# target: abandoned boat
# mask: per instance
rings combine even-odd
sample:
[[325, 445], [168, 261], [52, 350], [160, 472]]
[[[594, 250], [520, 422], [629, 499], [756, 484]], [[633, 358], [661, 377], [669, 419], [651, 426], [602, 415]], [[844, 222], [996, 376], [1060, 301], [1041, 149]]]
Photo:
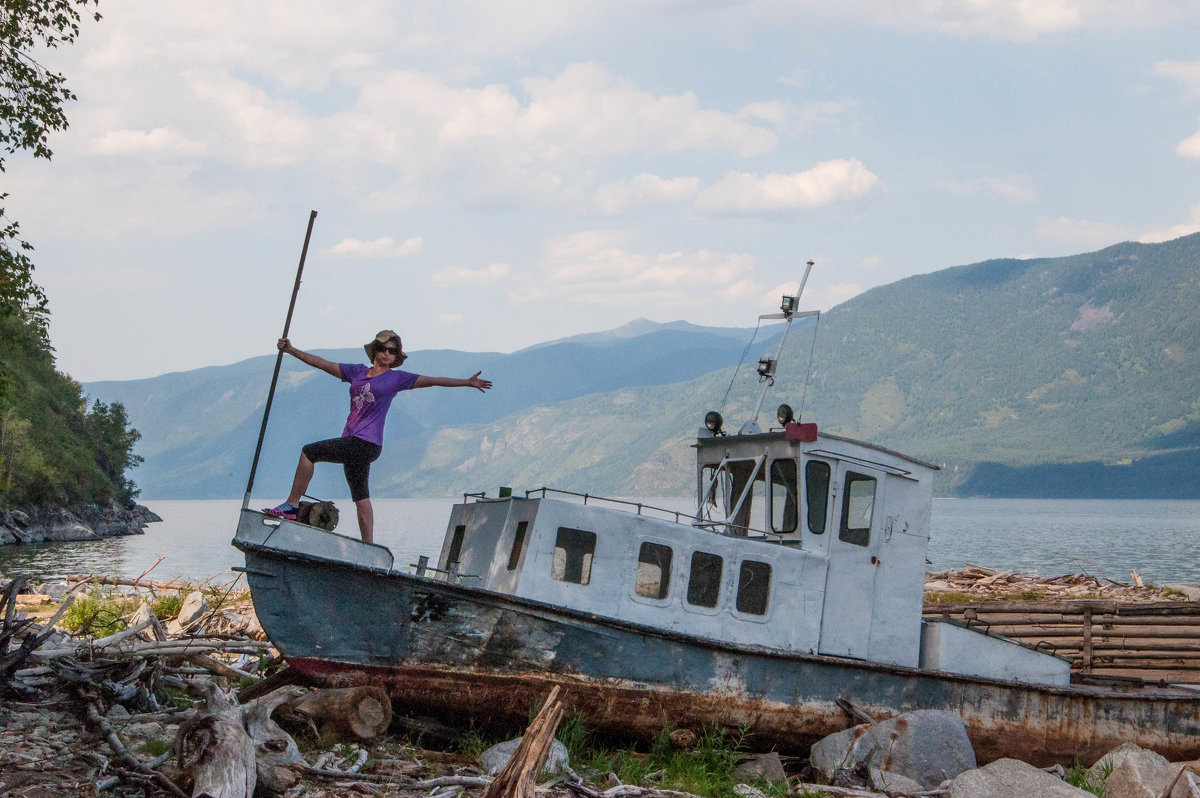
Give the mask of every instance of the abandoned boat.
[[728, 435], [717, 412], [709, 412], [695, 442], [697, 511], [691, 515], [542, 488], [519, 496], [468, 495], [453, 508], [437, 563], [397, 564], [387, 548], [257, 512], [244, 505], [233, 544], [245, 553], [245, 572], [262, 628], [295, 669], [333, 684], [382, 684], [407, 711], [471, 718], [478, 724], [524, 722], [553, 684], [563, 686], [564, 699], [596, 732], [650, 738], [665, 727], [701, 729], [711, 724], [747, 728], [757, 744], [802, 754], [809, 744], [866, 716], [881, 719], [914, 709], [948, 709], [963, 716], [981, 762], [1016, 753], [1041, 764], [1092, 760], [1123, 742], [1134, 742], [1176, 760], [1200, 756], [1200, 693], [1182, 687], [1125, 681], [1107, 685], [1071, 684], [1070, 661], [975, 628], [921, 619], [934, 464], [798, 422], [782, 404], [774, 427], [761, 432], [756, 420], [792, 321], [812, 314], [797, 311], [799, 294], [783, 298], [781, 312], [761, 317], [786, 323], [775, 354], [758, 362], [762, 389], [751, 419]]

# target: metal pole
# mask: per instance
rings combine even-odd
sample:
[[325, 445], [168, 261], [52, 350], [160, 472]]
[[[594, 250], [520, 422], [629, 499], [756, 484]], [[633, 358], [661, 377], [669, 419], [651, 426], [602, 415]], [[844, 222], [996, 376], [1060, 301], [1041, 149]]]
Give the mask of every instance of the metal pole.
[[[279, 350], [277, 357], [265, 407], [261, 426], [242, 506], [243, 512], [248, 507], [257, 467], [259, 460], [283, 357], [283, 352]], [[310, 216], [283, 330], [281, 337], [287, 339], [296, 300], [301, 282], [302, 274], [313, 227], [317, 216], [317, 210], [311, 210]]]
[[[784, 312], [781, 317], [785, 319], [785, 327], [775, 351], [772, 361], [777, 363], [782, 354], [785, 342], [793, 319], [797, 317], [803, 317], [812, 314], [804, 313], [799, 313], [794, 310], [790, 312]], [[757, 421], [767, 390], [773, 383], [773, 379], [767, 379], [763, 382], [756, 405], [747, 426], [752, 425], [757, 432]], [[806, 265], [806, 269], [795, 298], [798, 301], [803, 292], [815, 261], [809, 260]], [[759, 318], [781, 318], [777, 313]]]

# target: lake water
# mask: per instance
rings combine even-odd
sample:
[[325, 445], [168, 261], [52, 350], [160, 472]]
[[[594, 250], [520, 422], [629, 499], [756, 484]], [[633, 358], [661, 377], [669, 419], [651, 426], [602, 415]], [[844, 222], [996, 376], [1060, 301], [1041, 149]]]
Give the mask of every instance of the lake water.
[[[1200, 584], [1200, 501], [969, 499], [934, 500], [928, 570], [942, 570], [970, 564], [1056, 575], [1064, 573], [1089, 573], [1128, 583], [1133, 568], [1148, 582]], [[151, 580], [164, 581], [177, 577], [206, 581], [243, 562], [240, 553], [230, 545], [241, 501], [235, 500], [181, 501], [143, 501], [165, 520], [149, 526], [146, 534], [89, 542], [0, 546], [0, 572], [31, 574], [40, 579], [72, 573], [135, 578], [153, 566]], [[459, 499], [375, 499], [376, 541], [392, 549], [397, 567], [413, 563], [422, 553], [437, 558], [451, 506]], [[341, 532], [358, 536], [351, 503], [342, 500]], [[646, 499], [647, 504], [685, 511], [693, 509], [691, 499]]]

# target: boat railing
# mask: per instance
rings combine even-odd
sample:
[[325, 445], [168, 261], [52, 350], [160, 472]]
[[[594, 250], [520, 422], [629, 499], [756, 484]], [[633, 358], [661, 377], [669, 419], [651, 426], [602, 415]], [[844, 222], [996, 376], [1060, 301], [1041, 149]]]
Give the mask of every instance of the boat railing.
[[693, 525], [720, 534], [730, 536], [776, 543], [788, 546], [800, 546], [799, 540], [794, 540], [776, 532], [738, 524], [728, 520], [713, 520], [700, 518], [694, 521]]
[[677, 523], [694, 523], [697, 519], [692, 513], [659, 507], [632, 500], [610, 498], [543, 486], [543, 487], [525, 491], [525, 497], [529, 498], [538, 494], [544, 499], [550, 494], [580, 498], [585, 505], [594, 502], [632, 507], [637, 515], [643, 515], [651, 512], [659, 513], [668, 518], [672, 518]]

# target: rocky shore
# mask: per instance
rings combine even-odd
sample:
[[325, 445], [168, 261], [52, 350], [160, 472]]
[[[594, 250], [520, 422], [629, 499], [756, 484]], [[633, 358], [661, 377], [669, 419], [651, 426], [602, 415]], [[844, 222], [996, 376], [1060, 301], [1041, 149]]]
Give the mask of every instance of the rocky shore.
[[98, 505], [0, 509], [0, 545], [45, 542], [85, 541], [143, 533], [147, 524], [163, 520], [147, 507], [140, 505], [126, 507], [111, 504], [103, 506]]

